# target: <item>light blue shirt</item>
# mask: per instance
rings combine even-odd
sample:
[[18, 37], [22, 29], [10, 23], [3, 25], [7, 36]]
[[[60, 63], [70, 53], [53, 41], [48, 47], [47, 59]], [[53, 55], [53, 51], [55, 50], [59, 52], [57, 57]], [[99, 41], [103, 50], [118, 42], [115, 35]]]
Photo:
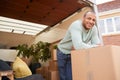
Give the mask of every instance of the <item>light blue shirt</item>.
[[98, 36], [98, 32], [96, 26], [95, 26], [89, 30], [87, 30], [82, 26], [82, 22], [80, 20], [76, 20], [78, 21], [73, 22], [68, 29], [68, 31], [67, 31], [65, 36], [60, 42], [58, 45], [59, 50], [63, 52], [65, 54], [70, 54], [70, 53], [72, 49], [73, 46], [76, 50], [81, 49], [85, 49], [95, 47], [98, 45], [96, 44], [100, 44], [100, 40]]

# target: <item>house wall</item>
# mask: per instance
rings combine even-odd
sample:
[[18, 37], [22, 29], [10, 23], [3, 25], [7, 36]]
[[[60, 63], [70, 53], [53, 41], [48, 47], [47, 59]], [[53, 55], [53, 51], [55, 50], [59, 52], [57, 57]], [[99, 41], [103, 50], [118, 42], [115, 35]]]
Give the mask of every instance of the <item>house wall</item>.
[[[120, 16], [120, 8], [119, 10], [117, 9], [119, 12], [115, 12], [109, 11], [105, 13], [104, 11], [104, 13], [100, 13], [99, 16], [100, 19], [109, 18], [109, 17]], [[115, 10], [114, 9], [114, 11], [115, 11]], [[110, 12], [111, 12], [111, 13], [110, 14]]]
[[35, 38], [35, 37], [27, 35], [16, 34], [12, 33], [2, 32], [0, 32], [0, 48], [5, 47], [3, 48], [8, 48], [16, 46], [20, 44], [28, 44], [28, 45], [32, 44]]
[[120, 34], [114, 34], [116, 35], [111, 35], [103, 36], [103, 39], [104, 45], [116, 45], [120, 46]]
[[98, 5], [98, 12], [103, 12], [111, 10], [114, 10], [120, 8], [120, 0], [114, 0], [112, 1]]
[[[117, 34], [103, 35], [103, 41], [104, 45], [120, 45], [120, 34], [117, 33]], [[117, 13], [113, 13], [109, 14], [111, 13], [104, 15], [100, 15], [99, 18], [100, 19], [108, 18], [116, 16], [120, 16], [120, 12], [115, 12]]]
[[[103, 19], [112, 17], [116, 16], [120, 16], [120, 0], [114, 0], [114, 1], [99, 5], [98, 4], [99, 15], [99, 19]], [[103, 40], [104, 45], [120, 45], [120, 33], [118, 34], [119, 33], [115, 34], [103, 35], [102, 39], [103, 37]]]

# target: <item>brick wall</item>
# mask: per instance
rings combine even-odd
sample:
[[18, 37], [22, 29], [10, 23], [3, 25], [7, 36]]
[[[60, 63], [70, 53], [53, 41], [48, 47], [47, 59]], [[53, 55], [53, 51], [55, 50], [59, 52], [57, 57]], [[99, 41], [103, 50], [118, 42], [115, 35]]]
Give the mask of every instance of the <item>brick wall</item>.
[[120, 34], [118, 35], [113, 35], [103, 36], [103, 39], [104, 45], [119, 45], [120, 47]]
[[110, 2], [109, 2], [101, 4], [100, 4], [96, 7], [98, 7], [98, 12], [102, 12], [111, 10], [120, 8], [120, 0], [115, 0]]

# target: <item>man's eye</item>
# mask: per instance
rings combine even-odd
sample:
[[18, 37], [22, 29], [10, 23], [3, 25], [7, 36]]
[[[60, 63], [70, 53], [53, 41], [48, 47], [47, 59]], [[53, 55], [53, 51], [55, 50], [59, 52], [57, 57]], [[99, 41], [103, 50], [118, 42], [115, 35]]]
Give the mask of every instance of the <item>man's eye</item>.
[[86, 18], [89, 20], [91, 20], [91, 18]]
[[94, 22], [97, 22], [95, 21], [97, 20], [93, 19]]

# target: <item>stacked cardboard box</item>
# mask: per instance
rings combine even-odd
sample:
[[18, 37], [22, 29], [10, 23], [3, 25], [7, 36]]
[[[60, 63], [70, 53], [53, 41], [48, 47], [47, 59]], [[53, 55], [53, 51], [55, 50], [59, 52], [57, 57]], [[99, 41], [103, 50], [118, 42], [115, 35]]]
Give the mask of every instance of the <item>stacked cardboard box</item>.
[[56, 51], [58, 50], [54, 49], [53, 48], [52, 57], [51, 56], [52, 60], [57, 60], [57, 52]]
[[53, 50], [52, 55], [52, 57], [50, 61], [49, 62], [49, 80], [59, 80], [58, 70], [57, 57], [56, 53], [57, 55], [56, 50]]
[[43, 66], [41, 67], [37, 69], [36, 68], [36, 73], [42, 75], [45, 80], [49, 80], [48, 71], [49, 73], [48, 66]]
[[109, 46], [105, 46], [93, 48], [81, 50], [75, 50], [71, 52], [72, 64], [72, 70], [73, 76], [73, 80], [120, 80], [120, 46], [108, 45]]
[[48, 76], [49, 80], [59, 80], [58, 71], [49, 71], [49, 75], [48, 73], [49, 77]]
[[56, 60], [50, 60], [49, 63], [49, 70], [52, 71], [58, 71], [58, 65]]

